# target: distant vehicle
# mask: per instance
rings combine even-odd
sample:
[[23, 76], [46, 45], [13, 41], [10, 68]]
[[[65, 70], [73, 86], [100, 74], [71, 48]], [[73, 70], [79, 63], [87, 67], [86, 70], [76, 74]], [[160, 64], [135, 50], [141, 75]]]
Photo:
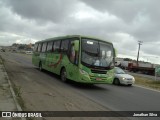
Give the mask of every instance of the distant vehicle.
[[122, 61], [118, 64], [120, 65], [116, 65], [119, 67], [123, 69], [126, 69], [131, 72], [139, 72], [143, 74], [154, 75], [155, 75], [155, 69], [154, 65], [150, 63], [140, 62], [139, 61], [138, 66], [136, 62], [128, 61]]
[[134, 77], [130, 75], [125, 73], [121, 68], [117, 67], [115, 67], [114, 71], [115, 69], [115, 76], [113, 82], [113, 84], [118, 85], [122, 84], [130, 86], [132, 86], [133, 83], [134, 85], [135, 79]]
[[[139, 63], [137, 66], [137, 63], [129, 63], [128, 66], [128, 70], [132, 72], [142, 72], [140, 73], [151, 75], [155, 75], [155, 69], [153, 65], [151, 64], [146, 64], [146, 67], [144, 63], [144, 65]], [[148, 66], [149, 65], [151, 66]]]
[[24, 53], [29, 54], [33, 54], [33, 51], [27, 51]]
[[61, 76], [61, 80], [65, 82], [67, 79], [72, 80], [78, 82], [90, 84], [112, 84], [114, 75], [113, 71], [114, 69], [114, 64], [115, 51], [112, 43], [105, 41], [107, 40], [102, 40], [95, 38], [88, 37], [77, 35], [73, 35], [69, 36], [65, 36], [47, 39], [42, 41], [39, 41], [35, 43], [34, 50], [32, 58], [32, 62], [35, 66], [39, 67], [40, 70], [44, 69], [59, 75]]

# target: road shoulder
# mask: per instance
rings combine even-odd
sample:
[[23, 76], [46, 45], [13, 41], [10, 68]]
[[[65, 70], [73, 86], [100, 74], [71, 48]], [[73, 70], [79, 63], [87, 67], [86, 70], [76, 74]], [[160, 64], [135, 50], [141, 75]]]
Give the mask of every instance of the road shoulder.
[[[14, 92], [10, 81], [7, 73], [4, 66], [3, 61], [0, 55], [0, 97], [1, 95], [0, 100], [0, 111], [4, 112], [7, 111], [22, 111], [22, 110], [16, 99], [15, 93]], [[16, 120], [14, 119], [18, 120], [18, 118], [1, 118], [4, 120], [6, 119], [9, 120], [7, 119], [12, 120]]]

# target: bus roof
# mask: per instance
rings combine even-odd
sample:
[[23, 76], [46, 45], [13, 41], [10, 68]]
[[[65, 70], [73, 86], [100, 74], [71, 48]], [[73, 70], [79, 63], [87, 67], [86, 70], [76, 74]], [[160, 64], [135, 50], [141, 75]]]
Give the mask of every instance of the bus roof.
[[64, 36], [56, 37], [46, 39], [44, 40], [38, 41], [35, 43], [41, 43], [50, 41], [54, 40], [52, 41], [57, 40], [62, 40], [68, 38], [76, 38], [74, 37], [83, 38], [94, 39], [99, 40], [105, 42], [103, 41], [113, 44], [111, 42], [103, 40], [104, 39], [100, 39], [95, 37], [88, 36], [78, 35], [68, 35]]

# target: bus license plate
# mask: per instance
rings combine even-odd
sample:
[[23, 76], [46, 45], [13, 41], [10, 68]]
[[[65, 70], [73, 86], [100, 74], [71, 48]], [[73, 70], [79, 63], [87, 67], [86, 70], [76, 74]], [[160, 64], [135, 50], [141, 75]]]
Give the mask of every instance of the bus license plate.
[[96, 78], [96, 80], [103, 80], [100, 78]]

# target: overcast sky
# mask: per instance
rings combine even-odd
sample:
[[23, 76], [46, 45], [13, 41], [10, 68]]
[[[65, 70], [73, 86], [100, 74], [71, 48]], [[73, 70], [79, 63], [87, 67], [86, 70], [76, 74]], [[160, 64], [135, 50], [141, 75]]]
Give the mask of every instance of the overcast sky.
[[140, 52], [140, 59], [145, 61], [149, 61], [160, 64], [160, 7], [159, 9], [160, 1], [158, 0], [0, 0], [0, 46], [4, 45], [5, 46], [10, 45], [14, 43], [33, 43], [39, 40], [57, 36], [73, 34], [77, 34], [96, 37], [112, 42], [117, 50], [118, 56], [136, 58], [138, 49], [138, 41], [143, 41]]

